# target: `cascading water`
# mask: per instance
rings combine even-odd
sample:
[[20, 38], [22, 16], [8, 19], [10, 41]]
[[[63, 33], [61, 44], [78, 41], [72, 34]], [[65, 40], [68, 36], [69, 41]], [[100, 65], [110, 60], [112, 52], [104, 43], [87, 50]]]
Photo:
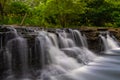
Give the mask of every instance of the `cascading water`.
[[[15, 80], [13, 79], [17, 78], [17, 76], [20, 78], [27, 78], [28, 76], [28, 72], [29, 74], [28, 69], [28, 50], [27, 43], [26, 39], [22, 38], [23, 37], [18, 36], [17, 31], [14, 29], [13, 31], [7, 32], [9, 33], [6, 37], [6, 41], [5, 50], [4, 57], [5, 55], [6, 59], [4, 59], [8, 65], [7, 64], [8, 70], [5, 70], [5, 74], [6, 74], [8, 75], [5, 80]], [[7, 58], [7, 62], [6, 60]]]
[[77, 30], [75, 30], [69, 29], [70, 35], [69, 35], [71, 39], [75, 42], [77, 46], [82, 47], [88, 47], [86, 39], [86, 36], [85, 35], [81, 36], [83, 35]]
[[[85, 47], [83, 48], [77, 47], [75, 43], [74, 44], [73, 40], [67, 37], [67, 33], [65, 31], [61, 31], [63, 32], [58, 33], [57, 32], [59, 41], [55, 40], [57, 39], [55, 35], [56, 34], [48, 33], [44, 34], [44, 36], [41, 36], [46, 40], [43, 40], [47, 43], [44, 47], [46, 48], [42, 49], [47, 52], [45, 54], [44, 52], [44, 57], [45, 55], [50, 57], [49, 60], [50, 58], [48, 65], [43, 67], [45, 68], [42, 71], [40, 76], [38, 76], [37, 80], [57, 80], [61, 79], [56, 76], [61, 75], [68, 73], [68, 72], [73, 70], [79, 68], [85, 64], [86, 64], [91, 61], [95, 58], [95, 55], [86, 48]], [[78, 56], [78, 58], [74, 57], [77, 56]], [[72, 55], [73, 52], [73, 57]], [[59, 43], [59, 47], [58, 45]], [[68, 52], [69, 50], [69, 54]], [[42, 52], [41, 54], [43, 54]], [[44, 60], [43, 62], [45, 62]]]
[[96, 58], [96, 55], [90, 51], [87, 47], [87, 43], [85, 35], [82, 36], [82, 35], [79, 31], [75, 30], [71, 30], [68, 32], [64, 30], [58, 31], [55, 32], [57, 33], [52, 33], [44, 31], [36, 31], [37, 35], [35, 35], [35, 37], [33, 41], [34, 43], [32, 44], [35, 44], [31, 46], [27, 44], [29, 40], [18, 35], [17, 31], [13, 28], [13, 29], [8, 35], [5, 39], [6, 43], [4, 47], [5, 51], [4, 52], [4, 60], [6, 64], [7, 62], [7, 69], [4, 70], [4, 74], [6, 74], [3, 80], [70, 80], [65, 78], [64, 79], [60, 79], [64, 76], [70, 72], [83, 66], [87, 64], [92, 61]]
[[[1, 32], [0, 37], [0, 72], [1, 70], [0, 76], [0, 80], [119, 80], [120, 78], [120, 68], [119, 70], [120, 62], [120, 57], [118, 54], [117, 56], [107, 55], [99, 57], [93, 54], [87, 47], [88, 47], [85, 35], [80, 33], [79, 31], [70, 29], [66, 30], [57, 30], [51, 33], [46, 31], [38, 30], [34, 32], [34, 30], [23, 28], [21, 29], [24, 30], [21, 34], [17, 35], [19, 31], [13, 28], [9, 28], [7, 32]], [[111, 50], [115, 49], [119, 47], [118, 45], [112, 37], [108, 34], [105, 38], [102, 34], [101, 37], [102, 39], [106, 48], [106, 50]], [[32, 32], [29, 33], [29, 30], [31, 31], [33, 32], [31, 33]], [[26, 31], [28, 32], [23, 33], [25, 30]], [[95, 59], [94, 61], [92, 60]]]
[[109, 37], [111, 36], [107, 34], [107, 40], [109, 48], [112, 49], [119, 48], [119, 46], [117, 42], [111, 37]]
[[117, 42], [117, 41], [114, 40], [109, 34], [110, 33], [106, 33], [106, 37], [101, 34], [100, 35], [101, 38], [103, 42], [105, 50], [107, 53], [116, 52], [120, 52], [120, 48]]

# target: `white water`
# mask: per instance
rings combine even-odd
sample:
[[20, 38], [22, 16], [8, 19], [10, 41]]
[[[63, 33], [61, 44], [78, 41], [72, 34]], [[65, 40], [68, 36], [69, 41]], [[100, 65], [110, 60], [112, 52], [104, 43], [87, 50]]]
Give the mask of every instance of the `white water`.
[[[61, 79], [56, 77], [62, 75], [63, 75], [73, 70], [81, 67], [86, 64], [87, 64], [92, 61], [96, 58], [96, 55], [94, 54], [89, 50], [85, 47], [79, 48], [81, 47], [77, 47], [75, 43], [74, 44], [73, 40], [67, 37], [67, 33], [63, 31], [63, 33], [58, 33], [58, 36], [60, 41], [58, 41], [56, 40], [56, 36], [50, 33], [48, 33], [48, 36], [44, 34], [45, 35], [41, 37], [47, 37], [47, 40], [43, 40], [48, 42], [45, 42], [49, 44], [44, 46], [45, 47], [45, 51], [48, 52], [44, 54], [47, 55], [50, 57], [49, 60], [49, 64], [45, 67], [44, 68], [42, 71], [41, 75], [37, 77], [37, 80], [57, 80]], [[59, 46], [61, 47], [56, 47], [57, 44], [61, 45]], [[66, 51], [68, 51], [71, 53], [66, 53]], [[73, 54], [73, 56], [71, 56], [69, 55]], [[82, 40], [78, 41], [78, 42], [82, 42], [80, 41]], [[75, 31], [75, 32], [79, 33], [76, 31]], [[74, 57], [75, 54], [76, 57]], [[80, 60], [82, 61], [79, 61]]]
[[112, 49], [119, 48], [119, 46], [117, 42], [111, 37], [109, 36], [111, 35], [107, 35], [107, 40], [109, 48]]
[[[38, 35], [39, 36], [36, 36], [34, 41], [35, 41], [34, 45], [31, 46], [29, 50], [34, 52], [28, 53], [28, 45], [26, 39], [19, 36], [13, 37], [7, 42], [7, 46], [5, 47], [7, 51], [5, 52], [4, 56], [7, 61], [7, 63], [11, 72], [12, 73], [7, 73], [10, 75], [2, 75], [6, 77], [2, 80], [119, 80], [120, 78], [120, 67], [119, 69], [120, 63], [120, 56], [114, 56], [108, 55], [101, 57], [97, 57], [97, 59], [96, 60], [96, 55], [87, 48], [86, 47], [87, 42], [85, 41], [86, 39], [84, 35], [83, 36], [78, 34], [80, 32], [71, 30], [72, 32], [72, 36], [71, 33], [66, 33], [65, 31], [57, 33], [58, 35], [53, 34], [55, 33], [49, 33], [44, 31], [40, 31]], [[108, 35], [106, 40], [105, 36], [101, 36], [106, 46], [106, 50], [113, 50], [120, 46], [118, 46], [113, 38]], [[28, 61], [30, 60], [30, 65], [28, 65]], [[95, 60], [93, 63], [92, 61], [95, 59]], [[16, 65], [20, 65], [18, 66], [16, 68]], [[36, 66], [36, 62], [37, 64], [37, 69]], [[72, 37], [67, 37], [70, 36]], [[109, 43], [110, 41], [110, 45]], [[29, 56], [29, 60], [28, 58]]]
[[105, 50], [105, 52], [109, 54], [113, 54], [113, 52], [116, 53], [120, 53], [120, 48], [117, 42], [118, 41], [116, 41], [108, 34], [107, 33], [106, 37], [105, 37], [101, 35], [100, 36], [103, 42]]
[[[74, 35], [71, 36], [75, 38], [74, 39], [67, 36], [71, 34], [69, 33], [67, 33], [63, 30], [62, 32], [58, 32], [57, 35], [53, 33], [45, 32], [47, 31], [42, 31], [38, 32], [38, 36], [35, 37], [34, 49], [34, 53], [28, 53], [28, 50], [32, 51], [32, 48], [28, 49], [28, 45], [26, 39], [19, 36], [15, 30], [15, 34], [18, 36], [12, 37], [7, 43], [6, 49], [7, 51], [5, 55], [6, 57], [7, 55], [8, 64], [9, 68], [9, 72], [5, 72], [9, 75], [3, 80], [42, 80], [61, 80], [60, 75], [63, 75], [68, 73], [85, 65], [92, 61], [96, 58], [96, 55], [93, 53], [86, 47], [87, 43], [85, 36], [82, 36], [80, 32], [76, 30], [73, 30]], [[34, 76], [36, 78], [31, 78]], [[28, 63], [29, 61], [30, 63], [30, 64]], [[76, 42], [77, 40], [77, 44]], [[32, 74], [34, 75], [31, 75]]]
[[54, 46], [58, 48], [59, 47], [57, 37], [55, 34], [51, 33], [49, 33], [48, 36], [48, 38], [49, 36]]

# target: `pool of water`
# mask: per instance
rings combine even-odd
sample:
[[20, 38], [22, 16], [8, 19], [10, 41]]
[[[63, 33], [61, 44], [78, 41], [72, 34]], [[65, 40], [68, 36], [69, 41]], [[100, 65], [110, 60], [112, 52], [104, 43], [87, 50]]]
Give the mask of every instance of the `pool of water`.
[[99, 57], [94, 60], [94, 62], [89, 63], [89, 64], [78, 69], [74, 70], [67, 74], [62, 77], [63, 78], [59, 80], [120, 80], [120, 55], [105, 55], [100, 57]]

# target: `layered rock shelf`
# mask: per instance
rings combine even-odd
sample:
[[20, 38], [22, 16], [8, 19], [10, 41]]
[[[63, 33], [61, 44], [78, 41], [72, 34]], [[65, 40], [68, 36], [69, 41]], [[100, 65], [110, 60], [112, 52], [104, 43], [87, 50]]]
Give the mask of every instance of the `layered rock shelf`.
[[[78, 28], [80, 29], [76, 28], [81, 31], [82, 34], [85, 34], [88, 42], [89, 47], [88, 45], [89, 49], [91, 49], [93, 52], [100, 53], [98, 52], [103, 51], [103, 47], [102, 49], [103, 45], [102, 42], [99, 36], [100, 33], [105, 32], [109, 32], [110, 34], [115, 36], [118, 41], [120, 41], [120, 29], [118, 28], [111, 28], [107, 27], [109, 28], [103, 27], [98, 27], [100, 28], [94, 27], [82, 27]], [[12, 26], [13, 27], [19, 32], [23, 34], [25, 38], [26, 37], [27, 38], [29, 43], [30, 43], [31, 46], [32, 44], [32, 43], [34, 40], [33, 41], [34, 37], [38, 34], [34, 33], [34, 30], [42, 30], [43, 29], [48, 31], [54, 33], [56, 29], [46, 29], [39, 27], [26, 27], [16, 26]], [[4, 26], [0, 26], [0, 33], [1, 35], [5, 33], [6, 33], [11, 30], [11, 26]], [[6, 43], [4, 42], [2, 45], [3, 45]]]

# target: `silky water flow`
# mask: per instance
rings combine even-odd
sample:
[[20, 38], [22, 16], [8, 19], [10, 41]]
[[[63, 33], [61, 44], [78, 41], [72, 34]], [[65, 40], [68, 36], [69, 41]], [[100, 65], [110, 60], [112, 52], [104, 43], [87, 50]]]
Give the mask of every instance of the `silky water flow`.
[[[30, 45], [27, 39], [21, 35], [13, 28], [13, 30], [9, 32], [6, 33], [6, 35], [5, 39], [6, 43], [4, 47], [5, 48], [1, 50], [1, 53], [3, 57], [3, 64], [4, 70], [1, 76], [2, 76], [1, 80], [119, 80], [120, 72], [119, 65], [120, 67], [120, 59], [119, 55], [117, 56], [112, 55], [98, 56], [96, 55], [88, 49], [87, 38], [84, 34], [82, 34], [77, 30], [71, 30], [73, 29], [65, 30], [57, 30], [54, 33], [45, 31], [43, 30], [34, 32], [38, 34], [34, 38], [32, 47], [29, 47]], [[103, 35], [99, 35], [103, 41], [105, 47], [105, 51], [112, 50], [118, 50], [117, 52], [119, 52], [119, 47], [118, 43], [108, 34], [105, 38]], [[1, 47], [3, 43], [1, 42]], [[2, 42], [3, 38], [2, 36], [2, 40], [1, 40]]]
[[120, 48], [119, 43], [112, 34], [110, 37], [110, 35], [107, 31], [106, 33], [106, 36], [104, 36], [101, 34], [100, 33], [100, 37], [102, 40], [104, 47], [105, 51], [104, 49], [105, 53], [110, 54], [120, 53]]

